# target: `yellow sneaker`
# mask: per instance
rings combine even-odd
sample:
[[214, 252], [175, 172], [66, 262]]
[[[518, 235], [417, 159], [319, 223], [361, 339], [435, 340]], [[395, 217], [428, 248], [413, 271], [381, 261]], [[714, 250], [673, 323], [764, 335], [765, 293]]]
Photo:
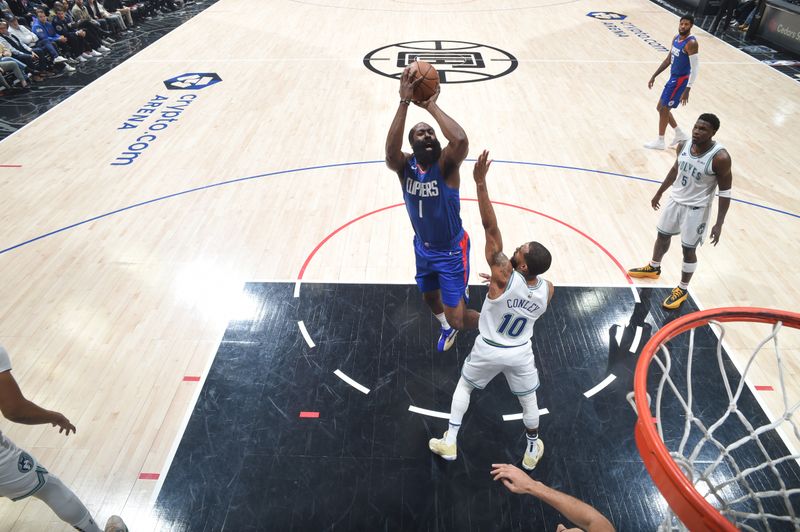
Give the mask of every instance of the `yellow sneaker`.
[[451, 461], [455, 460], [457, 456], [457, 447], [456, 443], [451, 444], [447, 444], [446, 441], [447, 432], [445, 432], [443, 437], [439, 439], [434, 438], [429, 441], [429, 447], [431, 451], [446, 460]]
[[688, 295], [688, 290], [684, 290], [679, 287], [675, 287], [672, 291], [670, 295], [663, 301], [662, 306], [667, 309], [673, 310], [679, 308], [683, 302], [687, 299]]
[[628, 276], [636, 278], [651, 278], [658, 279], [660, 275], [661, 271], [660, 266], [655, 268], [648, 263], [648, 264], [640, 268], [634, 268], [628, 270]]
[[544, 447], [543, 442], [541, 438], [536, 441], [538, 441], [536, 451], [532, 454], [528, 454], [527, 448], [523, 458], [522, 465], [524, 469], [529, 471], [534, 469], [540, 460], [542, 456], [544, 451]]

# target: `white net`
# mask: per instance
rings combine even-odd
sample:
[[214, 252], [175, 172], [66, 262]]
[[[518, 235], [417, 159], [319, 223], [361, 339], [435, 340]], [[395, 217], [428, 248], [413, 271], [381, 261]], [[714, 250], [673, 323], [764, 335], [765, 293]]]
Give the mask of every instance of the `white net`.
[[[654, 412], [658, 432], [672, 458], [701, 495], [736, 527], [743, 530], [800, 530], [800, 454], [789, 450], [793, 445], [790, 440], [800, 441], [797, 413], [800, 405], [796, 395], [800, 385], [787, 369], [779, 345], [780, 322], [772, 325], [769, 333], [752, 351], [740, 375], [722, 350], [726, 330], [721, 322], [711, 321], [708, 327], [693, 328], [669, 341], [676, 357], [665, 344], [660, 345], [651, 362], [648, 377], [648, 390], [655, 390]], [[753, 368], [769, 366], [777, 376], [780, 389], [775, 388], [771, 393], [781, 393], [782, 412], [773, 412], [773, 420], [767, 418], [747, 383]], [[660, 530], [686, 530], [676, 517], [670, 513]], [[692, 372], [696, 361], [702, 361], [706, 371]], [[720, 374], [709, 374], [708, 368], [715, 364]], [[789, 445], [780, 437], [780, 432], [789, 435]], [[717, 358], [712, 365], [709, 357]]]

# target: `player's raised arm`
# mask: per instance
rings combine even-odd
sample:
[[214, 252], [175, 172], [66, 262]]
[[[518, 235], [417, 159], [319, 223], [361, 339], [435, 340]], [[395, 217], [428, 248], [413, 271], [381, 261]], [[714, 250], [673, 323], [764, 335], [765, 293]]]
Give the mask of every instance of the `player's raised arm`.
[[387, 167], [396, 172], [402, 171], [407, 156], [402, 152], [403, 134], [408, 108], [412, 99], [414, 87], [423, 79], [421, 78], [415, 81], [412, 77], [410, 69], [407, 67], [403, 72], [400, 79], [400, 87], [399, 91], [400, 99], [396, 113], [389, 130], [387, 137], [385, 148], [385, 159]]
[[511, 263], [502, 251], [503, 247], [502, 235], [499, 229], [493, 206], [490, 201], [486, 182], [486, 178], [491, 162], [488, 151], [484, 150], [478, 158], [473, 169], [473, 176], [476, 184], [480, 214], [485, 233], [485, 253], [486, 259], [491, 269], [490, 296], [495, 287], [504, 290], [512, 271]]
[[731, 158], [727, 151], [723, 149], [716, 154], [712, 162], [712, 168], [717, 176], [717, 182], [719, 189], [719, 199], [716, 224], [712, 227], [710, 234], [711, 243], [716, 246], [720, 238], [723, 224], [731, 202], [732, 174], [732, 163]]
[[447, 180], [458, 175], [456, 171], [467, 156], [469, 148], [467, 135], [463, 128], [440, 108], [436, 102], [441, 88], [437, 87], [436, 91], [432, 97], [426, 101], [416, 103], [420, 106], [428, 110], [434, 118], [441, 129], [443, 136], [448, 140], [448, 144], [443, 148], [441, 158], [443, 175]]

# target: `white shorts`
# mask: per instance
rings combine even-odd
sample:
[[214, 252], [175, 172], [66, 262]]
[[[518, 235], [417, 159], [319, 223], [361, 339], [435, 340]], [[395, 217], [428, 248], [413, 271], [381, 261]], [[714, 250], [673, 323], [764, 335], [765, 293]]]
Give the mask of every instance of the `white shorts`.
[[16, 501], [32, 495], [44, 486], [47, 480], [47, 470], [38, 463], [30, 454], [19, 448], [9, 439], [0, 432], [0, 496]]
[[711, 210], [709, 206], [694, 207], [680, 204], [669, 198], [666, 205], [663, 209], [657, 227], [660, 233], [671, 236], [680, 234], [682, 246], [689, 248], [695, 248], [701, 245], [704, 239], [707, 227], [708, 218]]
[[540, 384], [530, 343], [521, 346], [505, 348], [492, 346], [486, 343], [481, 336], [477, 336], [474, 345], [462, 368], [462, 375], [467, 382], [479, 389], [483, 389], [497, 374], [502, 372], [505, 376], [511, 392], [518, 396], [527, 395], [536, 391]]

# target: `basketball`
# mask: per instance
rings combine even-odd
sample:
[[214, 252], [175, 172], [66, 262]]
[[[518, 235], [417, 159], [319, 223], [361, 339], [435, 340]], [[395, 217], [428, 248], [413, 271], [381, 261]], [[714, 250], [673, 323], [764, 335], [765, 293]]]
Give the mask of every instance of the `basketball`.
[[439, 77], [438, 73], [432, 65], [424, 61], [416, 60], [410, 65], [412, 75], [415, 80], [421, 77], [424, 79], [414, 89], [413, 97], [415, 101], [424, 101], [430, 98], [436, 91], [439, 85]]

